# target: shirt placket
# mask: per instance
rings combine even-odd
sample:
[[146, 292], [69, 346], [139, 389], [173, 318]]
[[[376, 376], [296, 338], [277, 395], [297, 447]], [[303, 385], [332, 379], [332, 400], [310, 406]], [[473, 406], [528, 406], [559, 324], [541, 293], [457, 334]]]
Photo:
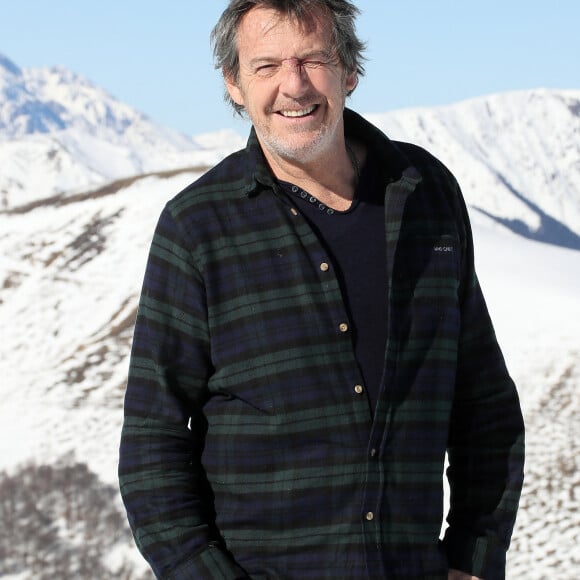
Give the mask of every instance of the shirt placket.
[[[336, 335], [337, 339], [344, 342], [344, 350], [349, 356], [349, 361], [341, 361], [344, 365], [345, 387], [354, 404], [357, 425], [365, 425], [365, 429], [370, 429], [372, 419], [363, 378], [356, 362], [352, 340], [352, 326], [345, 307], [340, 288], [333, 264], [325, 249], [308, 223], [297, 208], [290, 204], [288, 210], [293, 218], [297, 235], [302, 238], [308, 250], [308, 258], [319, 273], [319, 279], [326, 296], [330, 297], [327, 302], [329, 315], [328, 319], [332, 327], [332, 332]], [[369, 432], [365, 430], [364, 444], [367, 445]]]
[[[352, 329], [340, 291], [338, 280], [335, 274], [333, 265], [322, 244], [318, 242], [311, 245], [312, 250], [309, 254], [310, 259], [320, 273], [320, 281], [326, 293], [333, 297], [328, 302], [334, 332], [339, 340], [347, 341], [351, 353], [352, 363], [346, 371], [346, 386], [352, 399], [354, 413], [357, 418], [355, 422], [363, 432], [356, 434], [361, 442], [361, 463], [366, 465], [366, 474], [365, 489], [361, 491], [361, 501], [359, 513], [366, 542], [367, 565], [371, 569], [376, 568], [376, 561], [380, 559], [380, 484], [377, 485], [382, 477], [379, 458], [380, 454], [380, 430], [372, 428], [373, 422], [363, 378], [354, 359], [354, 350], [352, 342]], [[298, 209], [291, 205], [289, 211], [294, 220], [299, 235], [308, 237], [316, 236]]]

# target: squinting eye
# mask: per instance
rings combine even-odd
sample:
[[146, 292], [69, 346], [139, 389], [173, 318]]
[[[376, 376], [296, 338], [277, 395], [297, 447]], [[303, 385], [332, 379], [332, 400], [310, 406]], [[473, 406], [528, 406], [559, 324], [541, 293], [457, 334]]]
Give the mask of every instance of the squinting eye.
[[316, 68], [320, 67], [324, 65], [325, 64], [321, 61], [307, 60], [309, 61], [305, 61], [302, 63], [304, 67], [309, 68]]
[[257, 68], [255, 72], [258, 76], [266, 77], [274, 75], [277, 71], [278, 70], [278, 66], [274, 64], [269, 64], [267, 65], [263, 65]]

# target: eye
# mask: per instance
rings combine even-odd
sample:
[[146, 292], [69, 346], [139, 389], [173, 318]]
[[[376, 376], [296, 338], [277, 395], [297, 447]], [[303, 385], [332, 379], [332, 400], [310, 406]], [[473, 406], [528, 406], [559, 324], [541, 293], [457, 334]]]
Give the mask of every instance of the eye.
[[279, 65], [273, 63], [264, 64], [259, 66], [255, 69], [255, 74], [260, 77], [269, 77], [275, 75], [279, 68]]
[[302, 64], [305, 68], [312, 69], [318, 68], [322, 66], [327, 63], [320, 60], [306, 60], [302, 62]]

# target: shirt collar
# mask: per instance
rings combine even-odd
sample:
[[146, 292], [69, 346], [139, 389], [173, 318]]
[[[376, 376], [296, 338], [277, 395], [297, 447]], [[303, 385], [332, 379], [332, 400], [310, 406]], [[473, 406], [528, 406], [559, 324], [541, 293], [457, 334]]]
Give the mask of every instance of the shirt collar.
[[[345, 137], [363, 142], [369, 152], [376, 156], [378, 167], [382, 168], [386, 181], [396, 181], [410, 165], [409, 161], [396, 145], [381, 131], [358, 114], [346, 107], [344, 114]], [[248, 196], [255, 195], [265, 189], [275, 188], [276, 180], [271, 171], [265, 158], [254, 127], [252, 127], [244, 152], [246, 157], [247, 165], [247, 171], [245, 177], [244, 191]]]

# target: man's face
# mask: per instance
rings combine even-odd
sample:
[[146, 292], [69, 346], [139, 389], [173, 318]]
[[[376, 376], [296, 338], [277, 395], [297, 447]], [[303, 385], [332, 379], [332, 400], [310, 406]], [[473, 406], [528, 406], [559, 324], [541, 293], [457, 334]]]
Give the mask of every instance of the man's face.
[[238, 53], [240, 65], [239, 79], [226, 79], [226, 85], [233, 100], [244, 107], [256, 130], [259, 140], [268, 154], [288, 162], [306, 163], [334, 152], [343, 141], [343, 125], [342, 116], [347, 93], [355, 87], [357, 81], [356, 72], [346, 74], [334, 50], [330, 23], [323, 13], [316, 14], [309, 22], [301, 23], [291, 20], [272, 9], [258, 7], [251, 10], [243, 17], [238, 30]]

